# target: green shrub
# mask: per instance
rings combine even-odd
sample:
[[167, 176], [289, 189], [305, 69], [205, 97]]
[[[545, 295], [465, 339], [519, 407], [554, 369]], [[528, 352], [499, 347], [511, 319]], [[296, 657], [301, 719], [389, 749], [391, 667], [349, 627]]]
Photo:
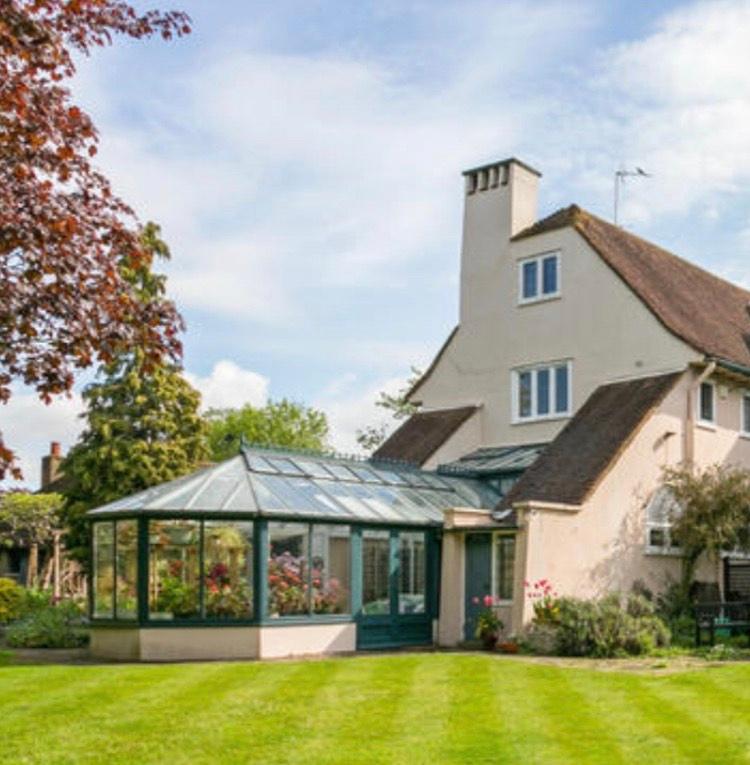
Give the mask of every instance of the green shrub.
[[559, 598], [557, 602], [558, 614], [555, 630], [555, 652], [560, 655], [606, 658], [629, 655], [642, 655], [670, 644], [670, 632], [666, 625], [655, 613], [653, 604], [641, 595], [630, 595], [623, 605], [620, 595], [614, 594], [600, 599], [585, 600], [574, 598]]
[[88, 641], [81, 610], [73, 601], [67, 600], [56, 604], [38, 605], [20, 620], [13, 623], [7, 628], [6, 639], [9, 646], [19, 648], [72, 648], [82, 646]]
[[20, 617], [23, 612], [25, 595], [22, 587], [12, 580], [7, 578], [0, 578], [0, 625], [14, 620]]

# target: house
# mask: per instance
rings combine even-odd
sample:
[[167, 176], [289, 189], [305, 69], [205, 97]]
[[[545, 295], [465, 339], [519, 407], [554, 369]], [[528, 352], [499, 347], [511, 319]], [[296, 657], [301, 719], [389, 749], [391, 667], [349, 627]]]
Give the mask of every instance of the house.
[[[287, 655], [430, 643], [451, 646], [471, 637], [482, 595], [496, 596], [507, 632], [518, 630], [532, 615], [523, 583], [547, 578], [559, 593], [586, 597], [629, 588], [639, 579], [656, 591], [678, 576], [680, 561], [669, 527], [669, 498], [660, 487], [663, 467], [683, 463], [699, 466], [723, 462], [750, 466], [750, 336], [749, 293], [573, 205], [537, 219], [538, 171], [512, 158], [466, 171], [459, 322], [408, 397], [421, 407], [365, 462], [247, 449], [231, 461], [92, 511], [94, 550], [92, 650], [98, 655], [122, 658], [189, 658]], [[730, 596], [748, 588], [746, 562], [727, 558], [720, 570], [703, 563], [698, 576]]]

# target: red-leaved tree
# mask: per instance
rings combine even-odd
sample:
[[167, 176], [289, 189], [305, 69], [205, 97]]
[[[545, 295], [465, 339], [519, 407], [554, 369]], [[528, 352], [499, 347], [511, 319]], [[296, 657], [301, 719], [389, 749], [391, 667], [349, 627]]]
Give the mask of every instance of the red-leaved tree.
[[[137, 12], [129, 3], [112, 0], [0, 0], [0, 402], [8, 403], [13, 381], [20, 381], [36, 389], [44, 403], [72, 388], [75, 371], [97, 363], [106, 363], [125, 348], [142, 347], [149, 359], [179, 358], [182, 349], [178, 337], [183, 323], [173, 304], [163, 297], [146, 302], [137, 293], [132, 273], [150, 268], [152, 254], [142, 246], [139, 225], [133, 210], [113, 193], [107, 178], [90, 163], [97, 152], [98, 134], [89, 116], [73, 103], [65, 82], [75, 74], [73, 57], [110, 44], [117, 34], [139, 39], [157, 34], [166, 39], [190, 33], [190, 20], [183, 12]], [[20, 476], [13, 454], [0, 435], [0, 479], [8, 472]]]

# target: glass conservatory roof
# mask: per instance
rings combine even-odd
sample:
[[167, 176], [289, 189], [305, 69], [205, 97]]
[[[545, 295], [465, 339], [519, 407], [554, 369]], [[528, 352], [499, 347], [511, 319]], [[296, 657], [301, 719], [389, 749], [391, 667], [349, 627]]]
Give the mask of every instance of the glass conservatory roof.
[[453, 462], [440, 465], [437, 473], [443, 478], [449, 475], [473, 477], [497, 475], [522, 472], [534, 463], [547, 444], [536, 444], [495, 447], [484, 447], [468, 454]]
[[195, 473], [124, 498], [90, 511], [89, 517], [131, 516], [139, 514], [202, 514], [206, 513], [315, 518], [394, 524], [442, 525], [443, 511], [453, 508], [473, 508], [494, 509], [501, 496], [491, 487], [477, 480], [437, 474], [398, 464], [249, 448], [244, 448], [239, 455], [225, 462], [205, 468]]

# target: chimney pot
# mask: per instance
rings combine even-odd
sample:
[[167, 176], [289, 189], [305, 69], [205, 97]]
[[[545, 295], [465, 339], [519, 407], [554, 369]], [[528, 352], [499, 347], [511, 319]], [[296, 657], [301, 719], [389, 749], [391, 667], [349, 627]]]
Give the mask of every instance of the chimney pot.
[[50, 456], [57, 457], [61, 457], [61, 446], [60, 442], [54, 441], [50, 443]]

